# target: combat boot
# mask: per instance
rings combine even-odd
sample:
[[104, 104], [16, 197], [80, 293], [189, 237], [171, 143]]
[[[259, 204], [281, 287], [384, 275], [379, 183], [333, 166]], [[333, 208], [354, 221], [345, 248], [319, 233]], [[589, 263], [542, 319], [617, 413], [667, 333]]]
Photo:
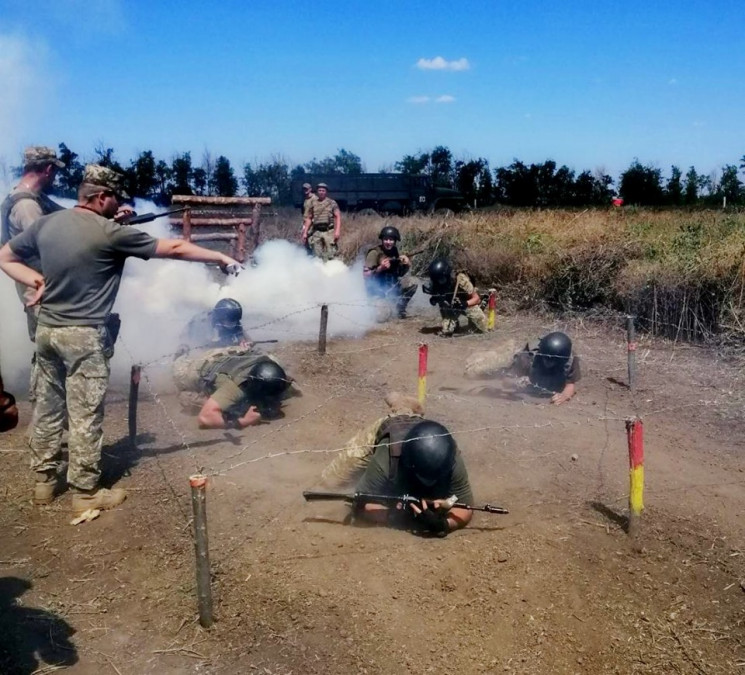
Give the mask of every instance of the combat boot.
[[33, 497], [33, 503], [38, 506], [51, 504], [56, 497], [59, 485], [57, 475], [55, 471], [46, 471], [44, 472], [36, 472], [36, 480]]
[[79, 490], [74, 493], [72, 499], [72, 509], [75, 516], [79, 515], [90, 509], [113, 509], [122, 504], [125, 500], [127, 496], [126, 490], [121, 488], [108, 489], [104, 488], [98, 488], [88, 491]]

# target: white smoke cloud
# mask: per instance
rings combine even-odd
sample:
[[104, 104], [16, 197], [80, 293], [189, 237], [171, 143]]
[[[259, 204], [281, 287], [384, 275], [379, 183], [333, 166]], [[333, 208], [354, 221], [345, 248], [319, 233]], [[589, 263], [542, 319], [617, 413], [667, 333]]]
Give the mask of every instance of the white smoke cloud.
[[421, 58], [417, 61], [416, 66], [418, 69], [427, 70], [464, 71], [470, 69], [470, 64], [467, 58], [464, 57], [456, 60], [448, 61], [440, 56], [438, 56], [431, 59]]
[[451, 95], [441, 95], [435, 99], [436, 104], [437, 103], [451, 103], [456, 101], [455, 97]]

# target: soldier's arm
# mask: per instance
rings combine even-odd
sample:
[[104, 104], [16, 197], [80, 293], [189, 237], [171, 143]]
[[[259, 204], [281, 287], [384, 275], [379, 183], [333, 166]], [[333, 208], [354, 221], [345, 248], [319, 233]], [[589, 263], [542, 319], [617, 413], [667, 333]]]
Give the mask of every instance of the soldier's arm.
[[[210, 397], [204, 404], [198, 416], [199, 429], [219, 429], [228, 428], [224, 413], [220, 405], [214, 398]], [[255, 406], [251, 406], [246, 413], [235, 421], [239, 428], [243, 428], [256, 424], [261, 420], [261, 416]]]
[[341, 228], [341, 218], [340, 211], [337, 204], [337, 206], [335, 206], [333, 215], [334, 219], [334, 237], [335, 241], [340, 238]]
[[20, 257], [11, 250], [10, 244], [6, 244], [0, 250], [0, 269], [14, 280], [31, 288], [35, 288], [36, 292], [30, 300], [27, 306], [32, 306], [38, 303], [44, 290], [44, 278], [40, 273], [25, 265]]
[[552, 404], [559, 405], [569, 401], [576, 393], [576, 385], [572, 382], [567, 382], [565, 386], [562, 391], [553, 395], [551, 399]]

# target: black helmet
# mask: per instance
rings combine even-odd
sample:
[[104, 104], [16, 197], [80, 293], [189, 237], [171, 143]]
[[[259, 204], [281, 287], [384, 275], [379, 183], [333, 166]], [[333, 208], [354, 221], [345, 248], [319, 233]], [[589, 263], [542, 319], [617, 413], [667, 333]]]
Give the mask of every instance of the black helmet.
[[428, 273], [431, 280], [434, 285], [440, 285], [450, 280], [452, 272], [452, 268], [449, 262], [445, 259], [436, 259], [429, 265]]
[[252, 392], [261, 397], [274, 398], [278, 397], [285, 392], [290, 385], [290, 380], [282, 367], [277, 363], [269, 359], [258, 362], [250, 368], [248, 384], [250, 385]]
[[220, 326], [228, 328], [236, 327], [240, 322], [242, 318], [242, 307], [239, 302], [231, 298], [226, 298], [218, 301], [213, 309], [211, 313], [211, 319], [214, 326]]
[[566, 364], [572, 353], [572, 343], [570, 338], [563, 332], [552, 332], [543, 337], [538, 344], [538, 352], [535, 358], [538, 366], [543, 369], [548, 371], [561, 369]]
[[400, 241], [401, 239], [400, 233], [398, 229], [389, 225], [382, 228], [379, 235], [379, 240], [387, 239], [391, 239], [395, 241]]
[[456, 451], [456, 444], [449, 430], [439, 423], [429, 420], [423, 420], [414, 426], [408, 433], [402, 445], [401, 454], [401, 466], [408, 476], [414, 478], [424, 486], [430, 487], [450, 475], [454, 464]]

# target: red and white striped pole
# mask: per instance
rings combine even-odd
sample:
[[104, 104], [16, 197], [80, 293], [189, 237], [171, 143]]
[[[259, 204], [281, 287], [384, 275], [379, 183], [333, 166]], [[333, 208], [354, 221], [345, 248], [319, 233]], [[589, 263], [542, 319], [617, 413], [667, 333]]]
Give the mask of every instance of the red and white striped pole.
[[419, 344], [418, 379], [418, 399], [420, 404], [424, 406], [426, 395], [426, 380], [427, 372], [428, 350], [428, 345], [423, 343]]

